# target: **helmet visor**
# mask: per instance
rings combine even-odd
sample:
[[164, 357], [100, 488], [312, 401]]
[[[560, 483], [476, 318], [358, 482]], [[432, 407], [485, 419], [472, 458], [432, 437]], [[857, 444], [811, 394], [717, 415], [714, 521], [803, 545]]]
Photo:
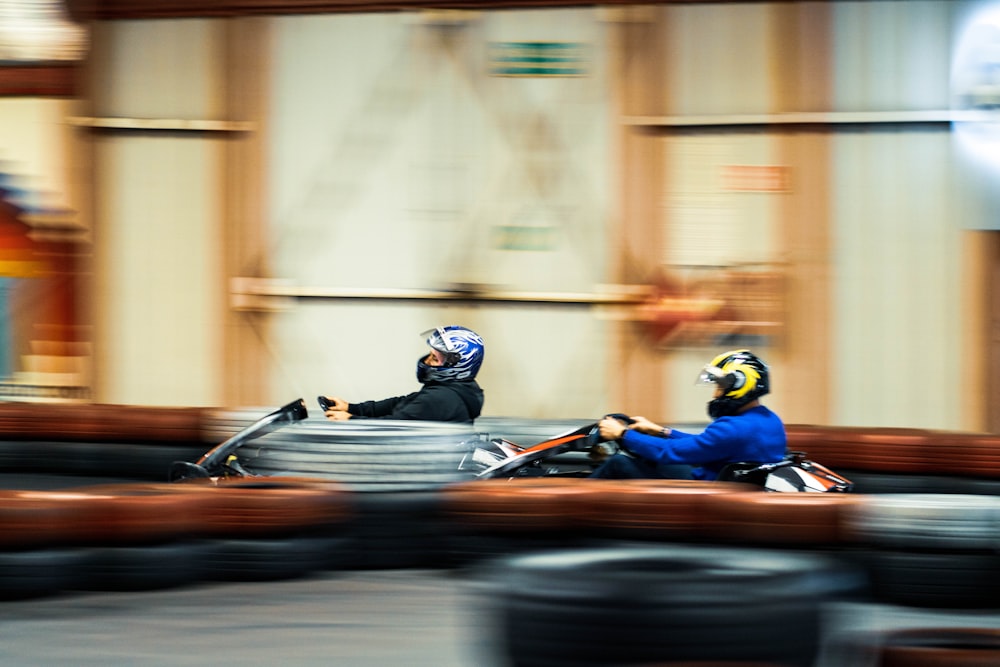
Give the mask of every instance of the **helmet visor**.
[[712, 365], [706, 365], [700, 373], [695, 384], [705, 384], [717, 386], [728, 392], [736, 385], [738, 379], [734, 373], [728, 373], [717, 367]]
[[452, 344], [445, 335], [445, 331], [440, 327], [425, 331], [420, 335], [425, 339], [428, 346], [442, 354], [444, 362], [444, 366], [448, 367], [456, 365], [461, 357], [460, 353]]

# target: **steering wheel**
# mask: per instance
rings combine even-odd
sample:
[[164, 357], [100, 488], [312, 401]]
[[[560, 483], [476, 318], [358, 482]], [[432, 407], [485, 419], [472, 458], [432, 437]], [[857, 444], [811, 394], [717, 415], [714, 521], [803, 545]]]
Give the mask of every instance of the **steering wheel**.
[[625, 423], [628, 425], [634, 424], [635, 420], [628, 415], [623, 413], [610, 413], [603, 416], [606, 418], [613, 418], [617, 420]]
[[[623, 444], [620, 440], [611, 440], [601, 441], [599, 431], [599, 422], [594, 425], [587, 437], [591, 444], [589, 448], [592, 458], [596, 459], [603, 460], [618, 453], [623, 453], [630, 456], [634, 456]], [[603, 418], [612, 418], [630, 425], [636, 421], [628, 415], [623, 413], [608, 413]]]

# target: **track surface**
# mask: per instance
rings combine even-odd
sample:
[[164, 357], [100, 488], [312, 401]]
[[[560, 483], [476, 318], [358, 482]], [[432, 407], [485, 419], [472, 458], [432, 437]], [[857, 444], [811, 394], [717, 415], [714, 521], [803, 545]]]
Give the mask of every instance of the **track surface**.
[[[502, 664], [483, 629], [489, 626], [489, 616], [475, 584], [454, 572], [415, 570], [333, 572], [306, 579], [269, 583], [204, 585], [158, 592], [79, 594], [0, 604], [0, 665], [48, 665], [103, 666], [110, 665], [176, 666], [193, 665], [342, 665], [348, 667], [497, 667]], [[897, 607], [838, 603], [828, 607], [826, 643], [817, 667], [865, 667], [859, 656], [845, 648], [842, 640], [857, 631], [907, 627], [998, 627], [1000, 612], [944, 614]]]
[[222, 584], [154, 592], [69, 595], [0, 605], [0, 665], [164, 665], [342, 665], [354, 667], [413, 666], [441, 667], [491, 664], [483, 649], [476, 647], [474, 601], [469, 589], [445, 573], [397, 570], [326, 574], [308, 579], [272, 583]]

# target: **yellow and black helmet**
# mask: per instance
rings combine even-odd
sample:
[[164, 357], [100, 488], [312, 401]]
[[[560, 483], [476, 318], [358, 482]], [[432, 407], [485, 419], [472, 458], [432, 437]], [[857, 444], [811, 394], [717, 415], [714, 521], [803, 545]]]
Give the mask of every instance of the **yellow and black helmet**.
[[770, 389], [769, 369], [766, 363], [747, 349], [724, 352], [716, 357], [704, 367], [699, 377], [699, 382], [717, 385], [723, 389], [723, 395], [710, 401], [708, 405], [709, 416], [714, 419], [723, 416], [736, 414], [742, 407], [768, 393]]

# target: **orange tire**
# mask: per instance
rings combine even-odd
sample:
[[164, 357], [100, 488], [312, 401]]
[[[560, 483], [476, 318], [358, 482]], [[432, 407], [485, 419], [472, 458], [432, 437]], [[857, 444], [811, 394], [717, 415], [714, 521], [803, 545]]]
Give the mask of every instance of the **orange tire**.
[[761, 495], [761, 488], [749, 485], [711, 481], [677, 480], [595, 480], [586, 480], [592, 488], [586, 513], [589, 523], [594, 527], [614, 532], [662, 534], [698, 536], [712, 531], [714, 522], [710, 513], [706, 511], [708, 499], [715, 496], [748, 495]]
[[818, 493], [773, 493], [717, 495], [705, 499], [706, 510], [712, 517], [713, 536], [729, 541], [769, 544], [838, 544], [844, 540], [843, 518], [845, 510], [863, 501], [865, 497], [848, 494]]
[[509, 531], [530, 531], [568, 529], [580, 525], [579, 507], [593, 490], [587, 481], [570, 478], [495, 479], [456, 483], [441, 489], [441, 508], [446, 517], [464, 526]]

